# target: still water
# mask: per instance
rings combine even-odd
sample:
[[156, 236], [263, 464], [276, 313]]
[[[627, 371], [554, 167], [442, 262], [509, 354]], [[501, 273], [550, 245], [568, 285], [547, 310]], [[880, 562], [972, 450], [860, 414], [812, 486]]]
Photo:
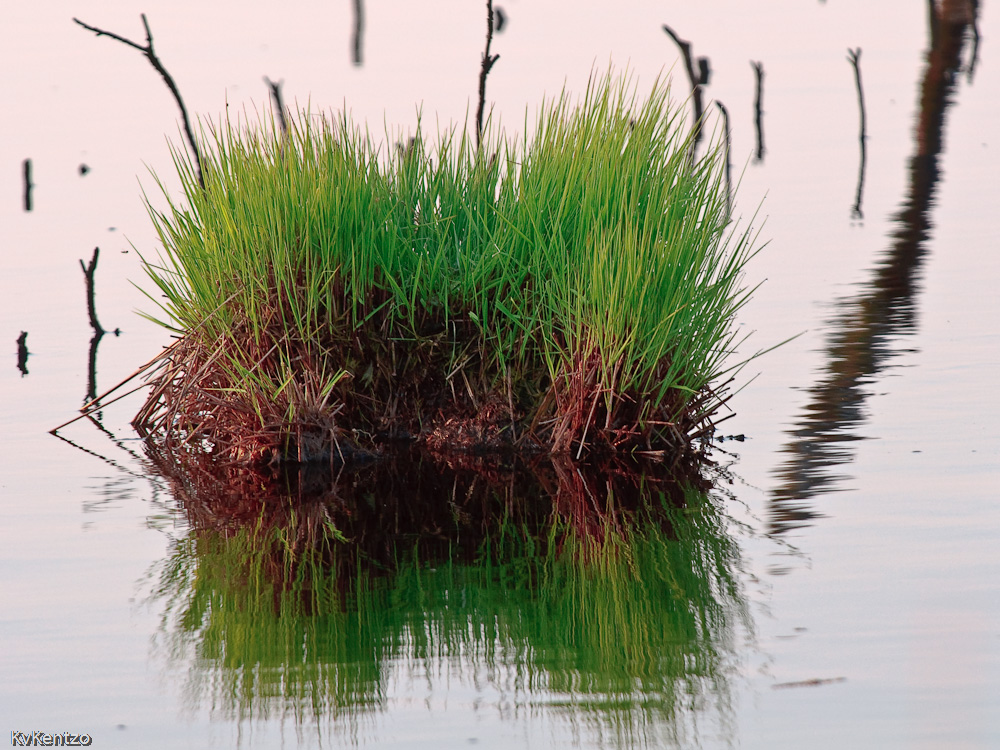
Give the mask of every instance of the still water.
[[[123, 380], [170, 339], [134, 311], [152, 309], [137, 256], [157, 252], [141, 194], [157, 201], [151, 170], [173, 188], [167, 138], [180, 142], [177, 105], [141, 52], [75, 26], [74, 17], [145, 44], [141, 11], [190, 111], [208, 121], [268, 107], [265, 77], [283, 81], [286, 101], [323, 110], [346, 108], [374, 132], [402, 138], [416, 123], [472, 123], [486, 26], [484, 3], [295, 2], [277, 12], [272, 4], [53, 0], [9, 8], [3, 20], [7, 107], [0, 150], [0, 321], [10, 360], [0, 371], [0, 675], [0, 732], [88, 733], [99, 747], [501, 747], [985, 748], [1000, 746], [1000, 410], [995, 374], [1000, 364], [997, 228], [1000, 79], [991, 44], [1000, 28], [988, 2], [829, 2], [605, 4], [505, 0], [486, 92], [495, 120], [516, 132], [544, 95], [582, 89], [593, 67], [627, 66], [642, 86], [669, 74], [679, 100], [689, 93], [684, 63], [664, 23], [711, 64], [704, 95], [713, 128], [721, 101], [729, 112], [738, 215], [763, 221], [764, 248], [747, 269], [747, 285], [761, 285], [737, 322], [749, 336], [742, 355], [797, 337], [744, 368], [723, 434], [744, 437], [715, 445], [715, 468], [698, 476], [602, 477], [562, 465], [494, 467], [490, 477], [408, 456], [377, 476], [295, 477], [294, 503], [264, 492], [220, 494], [210, 467], [179, 474], [147, 454], [127, 424], [141, 403], [137, 393], [49, 436], [91, 396]], [[90, 262], [96, 246], [95, 311], [107, 335], [93, 336], [80, 261]], [[858, 50], [867, 134], [861, 141], [858, 90], [847, 50]], [[25, 159], [31, 159], [31, 211], [25, 210]], [[754, 61], [762, 69], [759, 121]]]

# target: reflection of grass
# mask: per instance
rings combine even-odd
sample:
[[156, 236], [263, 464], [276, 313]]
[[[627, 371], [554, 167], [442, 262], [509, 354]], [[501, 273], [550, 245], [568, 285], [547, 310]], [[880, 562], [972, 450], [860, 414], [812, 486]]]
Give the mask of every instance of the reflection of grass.
[[237, 719], [291, 716], [303, 724], [341, 717], [351, 726], [383, 706], [393, 674], [418, 674], [429, 682], [471, 675], [513, 695], [516, 703], [541, 706], [621, 732], [667, 732], [690, 721], [687, 709], [715, 703], [725, 716], [735, 630], [747, 621], [736, 577], [739, 552], [713, 499], [690, 490], [686, 507], [653, 504], [635, 512], [606, 511], [596, 533], [584, 534], [572, 518], [556, 513], [541, 534], [508, 521], [484, 541], [476, 561], [422, 560], [416, 550], [398, 553], [396, 569], [387, 575], [365, 572], [364, 566], [339, 564], [336, 557], [353, 555], [351, 546], [328, 540], [306, 547], [294, 528], [243, 529], [227, 535], [201, 531], [179, 542], [161, 575], [159, 595], [167, 600], [164, 630], [174, 661], [190, 667], [192, 698]]
[[197, 445], [207, 438], [217, 453], [242, 461], [314, 456], [333, 440], [357, 440], [386, 431], [418, 434], [445, 416], [501, 424], [506, 441], [530, 440], [556, 452], [684, 447], [721, 403], [711, 384], [723, 373], [733, 341], [732, 317], [746, 299], [740, 273], [752, 249], [753, 236], [731, 230], [718, 148], [696, 163], [689, 161], [686, 131], [661, 84], [641, 103], [627, 82], [596, 76], [578, 107], [565, 96], [543, 105], [533, 137], [518, 144], [498, 135], [490, 148], [476, 148], [462, 134], [447, 133], [426, 149], [421, 138], [388, 155], [350, 122], [320, 123], [303, 115], [287, 139], [228, 125], [215, 134], [202, 188], [191, 165], [177, 155], [186, 200], [152, 216], [164, 248], [162, 264], [148, 266], [169, 324], [186, 336], [170, 350], [140, 424]]

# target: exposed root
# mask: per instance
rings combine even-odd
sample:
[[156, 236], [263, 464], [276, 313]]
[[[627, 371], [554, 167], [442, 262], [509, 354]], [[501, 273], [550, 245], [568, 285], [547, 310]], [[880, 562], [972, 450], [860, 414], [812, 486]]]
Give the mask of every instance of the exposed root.
[[[424, 337], [402, 336], [385, 320], [357, 330], [351, 341], [292, 341], [277, 325], [270, 336], [256, 336], [245, 326], [235, 326], [248, 341], [238, 347], [231, 339], [213, 340], [200, 329], [178, 340], [150, 365], [148, 379], [153, 389], [133, 423], [142, 436], [152, 438], [167, 451], [208, 454], [216, 460], [244, 466], [318, 462], [341, 466], [368, 460], [391, 441], [417, 441], [436, 453], [488, 454], [497, 452], [546, 453], [580, 460], [586, 456], [637, 455], [669, 462], [698, 451], [694, 440], [711, 435], [714, 415], [728, 398], [708, 389], [693, 396], [672, 392], [656, 406], [648, 395], [617, 387], [621, 361], [608, 368], [595, 349], [549, 383], [515, 383], [484, 366], [476, 355], [474, 330], [453, 321], [450, 328], [423, 321]], [[659, 369], [666, 378], [670, 363], [664, 360]]]
[[[696, 440], [711, 435], [714, 429], [713, 416], [728, 400], [724, 385], [719, 392], [708, 389], [685, 399], [677, 393], [657, 404], [647, 395], [631, 390], [618, 390], [617, 385], [622, 361], [616, 362], [608, 385], [600, 384], [606, 366], [596, 348], [558, 377], [552, 385], [535, 420], [538, 440], [549, 446], [552, 453], [580, 458], [585, 454], [644, 454], [648, 456], [675, 456], [691, 451]], [[658, 369], [664, 379], [669, 369], [669, 361], [664, 360]], [[551, 415], [547, 420], [543, 418], [543, 410]]]

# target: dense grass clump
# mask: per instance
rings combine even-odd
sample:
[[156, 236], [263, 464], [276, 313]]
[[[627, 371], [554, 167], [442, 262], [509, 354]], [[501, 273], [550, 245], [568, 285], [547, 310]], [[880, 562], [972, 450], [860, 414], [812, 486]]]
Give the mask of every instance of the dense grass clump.
[[692, 163], [682, 121], [659, 83], [641, 103], [629, 84], [609, 77], [594, 80], [577, 105], [564, 96], [542, 106], [534, 132], [514, 143], [497, 134], [479, 149], [464, 134], [451, 130], [427, 147], [422, 134], [392, 150], [379, 146], [345, 117], [334, 123], [301, 114], [288, 136], [225, 124], [213, 131], [202, 190], [189, 160], [176, 154], [185, 200], [152, 214], [164, 250], [160, 264], [147, 266], [164, 298], [159, 301], [181, 339], [164, 354], [151, 396], [135, 423], [169, 442], [249, 462], [336, 456], [396, 437], [415, 437], [438, 449], [528, 447], [577, 456], [592, 451], [677, 451], [706, 429], [723, 400], [718, 383], [733, 342], [732, 317], [747, 297], [739, 279], [754, 238], [731, 230], [720, 150]]

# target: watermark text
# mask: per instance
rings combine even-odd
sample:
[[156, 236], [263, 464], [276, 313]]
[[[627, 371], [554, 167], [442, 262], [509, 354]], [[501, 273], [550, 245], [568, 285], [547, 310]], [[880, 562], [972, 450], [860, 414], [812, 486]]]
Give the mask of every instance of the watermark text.
[[11, 745], [15, 747], [83, 747], [92, 745], [92, 739], [90, 735], [69, 732], [49, 733], [36, 730], [32, 732], [11, 731]]

